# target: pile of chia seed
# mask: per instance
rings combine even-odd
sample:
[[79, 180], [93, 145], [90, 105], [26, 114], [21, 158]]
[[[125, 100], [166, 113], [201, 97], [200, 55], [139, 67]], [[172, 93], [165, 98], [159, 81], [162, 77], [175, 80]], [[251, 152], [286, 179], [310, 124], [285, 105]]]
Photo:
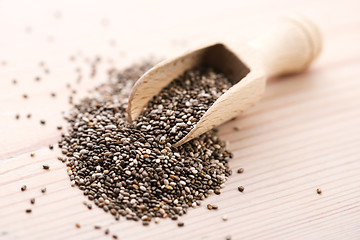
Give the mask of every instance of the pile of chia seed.
[[192, 129], [207, 110], [214, 102], [218, 98], [229, 89], [232, 85], [223, 73], [219, 73], [210, 68], [197, 68], [186, 72], [181, 76], [173, 81], [149, 102], [143, 113], [138, 119], [135, 124], [137, 129], [157, 136], [157, 140], [162, 144], [169, 143], [174, 144], [185, 136]]
[[146, 226], [153, 220], [158, 223], [159, 218], [170, 218], [174, 220], [186, 213], [189, 207], [196, 207], [211, 193], [220, 194], [220, 190], [231, 173], [227, 162], [233, 155], [225, 149], [225, 143], [219, 139], [214, 129], [193, 140], [173, 149], [172, 145], [188, 133], [213, 102], [232, 85], [224, 75], [209, 68], [200, 68], [189, 70], [173, 81], [149, 102], [141, 116], [132, 124], [126, 121], [127, 98], [134, 83], [153, 64], [143, 63], [118, 72], [111, 71], [110, 80], [95, 89], [94, 96], [84, 99], [71, 110], [68, 119], [68, 130], [58, 142], [64, 156], [59, 158], [66, 163], [72, 186], [77, 185], [89, 199], [106, 212], [110, 212], [117, 219], [123, 216], [130, 220], [140, 221]]

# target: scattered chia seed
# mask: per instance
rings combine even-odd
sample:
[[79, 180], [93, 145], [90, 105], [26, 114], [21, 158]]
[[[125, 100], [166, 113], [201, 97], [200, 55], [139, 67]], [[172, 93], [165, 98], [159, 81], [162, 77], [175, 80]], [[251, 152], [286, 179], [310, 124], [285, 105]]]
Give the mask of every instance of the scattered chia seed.
[[26, 209], [26, 211], [25, 209], [26, 213], [31, 213], [33, 211], [30, 209]]
[[212, 210], [213, 208], [214, 207], [210, 204], [207, 204], [207, 208], [208, 210]]
[[41, 78], [37, 76], [36, 78], [35, 76], [35, 81], [39, 82], [41, 79]]
[[31, 204], [34, 204], [35, 202], [35, 198], [31, 198], [30, 201]]
[[13, 79], [12, 82], [15, 86], [17, 84], [17, 80], [15, 79]]
[[104, 231], [105, 235], [108, 235], [110, 231], [108, 230], [110, 229], [107, 229]]
[[243, 168], [239, 168], [237, 171], [238, 174], [240, 174], [244, 172], [244, 169]]
[[223, 221], [227, 221], [228, 219], [228, 218], [225, 214], [222, 218]]
[[76, 228], [81, 228], [81, 225], [79, 223], [75, 223]]
[[50, 151], [51, 150], [55, 149], [54, 148], [54, 147], [51, 143], [49, 146]]
[[118, 236], [116, 235], [112, 235], [113, 240], [114, 239], [118, 239]]
[[31, 118], [31, 114], [29, 114], [31, 113], [27, 114], [27, 116], [26, 116], [28, 119]]
[[15, 118], [17, 121], [20, 117], [20, 115], [18, 114], [17, 115], [16, 113]]
[[56, 97], [56, 93], [53, 92], [49, 95], [51, 95], [51, 97], [55, 98]]
[[183, 222], [179, 222], [177, 225], [179, 226], [177, 227], [183, 227], [184, 225], [184, 223]]
[[21, 191], [25, 191], [27, 188], [26, 184], [25, 186], [24, 184], [21, 188]]
[[320, 195], [321, 193], [322, 195], [322, 190], [318, 188], [316, 191], [318, 192], [316, 193]]
[[28, 95], [27, 94], [23, 94], [23, 98], [26, 99], [28, 98]]
[[41, 188], [41, 192], [44, 193], [46, 193], [46, 189], [47, 191], [46, 187], [42, 187], [44, 188]]
[[98, 230], [102, 228], [100, 227], [102, 226], [96, 225], [95, 224], [94, 229]]
[[199, 206], [201, 201], [213, 193], [219, 194], [231, 171], [228, 166], [228, 161], [233, 155], [225, 149], [225, 143], [219, 139], [215, 129], [174, 149], [172, 145], [188, 133], [216, 99], [232, 85], [225, 76], [209, 68], [201, 68], [188, 71], [171, 83], [152, 99], [138, 119], [131, 124], [126, 121], [127, 98], [134, 83], [152, 65], [147, 63], [129, 68], [119, 73], [111, 73], [109, 82], [97, 87], [93, 97], [84, 99], [74, 107], [67, 118], [69, 129], [58, 143], [63, 156], [57, 158], [66, 163], [69, 177], [72, 185], [76, 185], [94, 204], [113, 215], [117, 219], [122, 216], [129, 220], [140, 221], [146, 226], [154, 219], [165, 218], [176, 219], [186, 213], [190, 207]]
[[50, 168], [50, 166], [48, 165], [43, 165], [43, 169], [45, 170], [49, 170]]
[[45, 125], [46, 123], [46, 121], [44, 120], [40, 120], [41, 125]]
[[62, 126], [57, 126], [57, 130], [62, 130]]
[[225, 240], [226, 239], [227, 240], [231, 240], [232, 238], [230, 235], [226, 236]]
[[36, 155], [34, 153], [30, 153], [30, 157], [34, 157]]
[[239, 186], [238, 189], [239, 192], [243, 192], [244, 191], [244, 187], [243, 186]]

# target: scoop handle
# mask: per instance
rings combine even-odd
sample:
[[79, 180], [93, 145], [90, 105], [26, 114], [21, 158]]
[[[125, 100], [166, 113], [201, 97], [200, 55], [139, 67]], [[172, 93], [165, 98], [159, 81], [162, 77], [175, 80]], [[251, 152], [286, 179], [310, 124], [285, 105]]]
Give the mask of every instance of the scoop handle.
[[303, 16], [293, 15], [284, 19], [272, 27], [262, 35], [249, 44], [258, 50], [262, 58], [265, 74], [269, 77], [273, 77], [286, 74], [298, 73], [306, 69], [319, 54], [322, 48], [322, 37], [317, 27], [309, 20]]

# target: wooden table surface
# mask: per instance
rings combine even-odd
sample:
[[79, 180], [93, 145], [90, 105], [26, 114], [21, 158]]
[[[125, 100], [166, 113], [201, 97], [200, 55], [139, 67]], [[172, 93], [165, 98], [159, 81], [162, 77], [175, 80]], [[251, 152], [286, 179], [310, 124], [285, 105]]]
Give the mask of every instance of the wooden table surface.
[[[103, 233], [107, 227], [121, 239], [222, 239], [229, 235], [234, 239], [360, 239], [360, 1], [328, 1], [322, 0], [282, 1], [133, 1], [125, 3], [114, 1], [0, 1], [0, 239], [112, 239]], [[65, 165], [56, 159], [59, 153], [58, 149], [50, 151], [47, 145], [56, 143], [60, 135], [56, 126], [65, 124], [60, 113], [69, 109], [67, 82], [77, 91], [77, 99], [86, 95], [88, 90], [106, 80], [105, 70], [112, 66], [122, 68], [149, 56], [166, 57], [210, 41], [248, 41], [279, 17], [295, 12], [302, 13], [318, 24], [324, 36], [324, 48], [320, 57], [305, 74], [270, 80], [263, 101], [237, 119], [220, 127], [220, 135], [228, 141], [235, 157], [229, 162], [233, 171], [242, 166], [246, 172], [231, 176], [220, 196], [211, 196], [198, 208], [189, 210], [188, 214], [182, 217], [186, 227], [178, 228], [175, 221], [167, 220], [145, 227], [138, 223], [121, 219], [118, 223], [110, 215], [95, 207], [90, 211], [83, 205], [84, 197], [81, 191], [70, 186]], [[95, 77], [91, 79], [89, 63], [100, 55], [102, 60]], [[208, 202], [219, 205], [218, 211], [208, 211], [205, 207]], [[77, 85], [77, 69], [81, 69], [82, 81]], [[241, 184], [246, 188], [242, 194], [236, 190]], [[42, 169], [44, 163], [51, 165], [49, 172]], [[94, 224], [102, 225], [102, 230], [94, 230]], [[39, 191], [45, 185], [47, 189], [46, 195]], [[28, 188], [24, 193], [20, 189], [25, 183]], [[29, 199], [36, 197], [36, 203], [31, 205]], [[317, 187], [322, 189], [321, 196], [316, 193]], [[33, 209], [31, 214], [24, 213], [27, 208]], [[41, 119], [47, 120], [44, 126], [39, 123]], [[75, 228], [75, 223], [80, 223], [81, 229]], [[225, 214], [229, 221], [221, 221]], [[19, 120], [14, 119], [17, 113], [21, 116]], [[25, 118], [28, 113], [32, 114], [30, 119]], [[235, 125], [241, 131], [234, 131]], [[51, 97], [52, 91], [58, 95]], [[15, 78], [18, 84], [11, 83]]]

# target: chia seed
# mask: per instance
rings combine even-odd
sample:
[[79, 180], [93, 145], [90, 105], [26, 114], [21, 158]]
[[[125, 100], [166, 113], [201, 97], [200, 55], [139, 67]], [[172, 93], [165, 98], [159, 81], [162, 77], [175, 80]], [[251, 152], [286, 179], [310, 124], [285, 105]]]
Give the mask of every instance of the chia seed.
[[240, 174], [244, 172], [244, 169], [243, 168], [239, 168], [237, 171], [238, 174]]
[[233, 156], [226, 148], [225, 144], [217, 135], [217, 130], [212, 130], [176, 148], [171, 147], [192, 129], [214, 101], [232, 85], [226, 77], [210, 68], [199, 68], [188, 71], [173, 81], [148, 103], [140, 117], [131, 124], [126, 121], [127, 98], [134, 83], [152, 64], [146, 63], [142, 65], [137, 65], [118, 73], [112, 72], [108, 83], [101, 85], [95, 89], [94, 97], [85, 98], [71, 110], [68, 119], [68, 131], [58, 143], [64, 157], [57, 158], [66, 163], [71, 184], [77, 186], [95, 205], [112, 214], [117, 219], [121, 216], [129, 220], [141, 221], [143, 225], [149, 225], [152, 219], [165, 218], [176, 219], [186, 213], [191, 207], [200, 205], [200, 201], [205, 199], [212, 193], [220, 194], [220, 190], [231, 173], [227, 162]]

